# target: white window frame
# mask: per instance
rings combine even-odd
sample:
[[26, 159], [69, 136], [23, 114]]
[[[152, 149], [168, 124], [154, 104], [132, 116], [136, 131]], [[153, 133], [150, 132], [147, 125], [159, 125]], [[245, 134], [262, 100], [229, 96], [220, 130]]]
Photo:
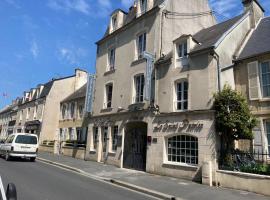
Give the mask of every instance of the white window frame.
[[[263, 99], [268, 99], [270, 98], [270, 94], [269, 96], [264, 96], [264, 93], [263, 86], [264, 88], [263, 81], [262, 75], [263, 77], [262, 70], [262, 64], [264, 63], [268, 63], [268, 64], [270, 68], [270, 60], [266, 60], [262, 62], [259, 62], [259, 68], [260, 84], [260, 88], [261, 92], [260, 92], [262, 100]], [[270, 72], [266, 72], [268, 73], [264, 73], [266, 74], [270, 74]], [[267, 87], [270, 87], [270, 84], [268, 84]]]
[[118, 27], [118, 22], [117, 15], [115, 15], [111, 17], [111, 32], [114, 32]]
[[[105, 86], [105, 91], [104, 100], [104, 104], [103, 108], [105, 109], [110, 108], [112, 108], [113, 92], [113, 84], [111, 81], [109, 84], [108, 82]], [[111, 94], [111, 98], [109, 101], [109, 89], [110, 85], [112, 89]], [[111, 104], [110, 105], [110, 106], [107, 105]]]
[[[133, 81], [134, 88], [133, 103], [140, 103], [144, 102], [145, 90], [145, 76], [142, 72], [141, 74], [138, 74], [134, 76]], [[139, 78], [139, 85], [137, 88], [137, 82]], [[142, 88], [142, 84], [143, 82], [143, 86]]]
[[268, 133], [267, 130], [267, 123], [270, 123], [270, 119], [268, 118], [269, 119], [264, 119], [263, 122], [264, 129], [265, 135], [265, 139], [266, 139], [265, 143], [266, 147], [265, 146], [264, 151], [266, 148], [266, 151], [268, 155], [268, 159], [270, 159], [270, 140], [268, 140], [268, 136], [269, 134], [269, 139], [270, 137], [270, 132]]
[[83, 118], [84, 109], [84, 105], [79, 105], [78, 108], [78, 118], [81, 119]]
[[26, 110], [26, 120], [29, 120], [30, 116], [30, 115], [31, 110], [29, 106]]
[[[186, 134], [175, 134], [169, 136], [165, 138], [165, 145], [164, 163], [167, 164], [186, 166], [197, 167], [199, 163], [199, 146], [198, 137], [192, 135]], [[179, 136], [180, 140], [176, 140], [175, 142], [176, 146], [175, 147], [171, 146], [169, 146], [169, 139], [178, 139]], [[195, 141], [188, 141], [187, 140], [181, 141], [181, 137], [183, 137], [188, 138], [186, 137], [194, 138]], [[191, 148], [192, 144], [190, 143], [195, 142], [194, 147], [195, 148]], [[193, 155], [192, 156], [191, 151], [195, 151], [195, 154]], [[181, 157], [184, 157], [184, 163], [181, 159]], [[181, 146], [182, 144], [183, 146], [183, 142], [185, 144], [182, 149]], [[188, 142], [189, 142], [189, 149], [187, 146]], [[189, 155], [187, 154], [188, 150], [190, 152]], [[182, 151], [184, 151], [184, 154], [181, 154]], [[194, 162], [191, 162], [193, 157]], [[175, 157], [175, 159], [172, 158]], [[174, 152], [175, 149], [175, 154]]]
[[117, 150], [117, 143], [119, 131], [119, 126], [116, 125], [112, 127], [111, 136], [111, 152], [116, 152]]
[[71, 102], [70, 105], [70, 118], [73, 119], [77, 117], [75, 116], [76, 114], [76, 103], [75, 102]]
[[[189, 41], [186, 40], [176, 43], [176, 54], [178, 59], [180, 59], [187, 58], [188, 56], [188, 42]], [[180, 47], [181, 49], [181, 56], [180, 53]]]
[[[137, 35], [136, 44], [136, 51], [137, 59], [141, 59], [143, 56], [143, 52], [146, 51], [147, 43], [147, 34], [148, 33], [144, 32], [142, 33], [141, 33]], [[142, 37], [142, 42], [140, 46], [140, 43], [140, 37]]]
[[[174, 88], [174, 104], [173, 102], [174, 107], [174, 111], [180, 112], [187, 111], [189, 107], [189, 83], [187, 79], [182, 79], [175, 81]], [[178, 84], [181, 84], [181, 98], [179, 101], [178, 98]], [[185, 88], [185, 84], [186, 82], [188, 87], [187, 90], [187, 99], [184, 98], [185, 89], [183, 88]], [[178, 109], [178, 103], [181, 103], [181, 109]], [[187, 103], [187, 107], [185, 110], [184, 106], [186, 102]]]
[[[107, 71], [111, 71], [115, 69], [115, 63], [116, 49], [113, 47], [109, 49], [108, 52], [108, 66]], [[112, 56], [111, 52], [112, 53], [113, 50], [113, 56]], [[113, 64], [112, 62], [113, 60]]]
[[[140, 4], [140, 14], [138, 15], [141, 15], [147, 12], [148, 10], [148, 0], [140, 0], [139, 0]], [[144, 5], [143, 2], [143, 1], [144, 1]]]
[[97, 149], [99, 137], [99, 127], [94, 126], [92, 129], [92, 142], [91, 149], [89, 150], [93, 151], [96, 151]]
[[36, 119], [37, 118], [38, 106], [39, 105], [35, 105], [33, 117], [33, 119]]
[[67, 105], [65, 104], [63, 104], [61, 110], [61, 115], [63, 120], [66, 119], [67, 115], [66, 113], [67, 111]]

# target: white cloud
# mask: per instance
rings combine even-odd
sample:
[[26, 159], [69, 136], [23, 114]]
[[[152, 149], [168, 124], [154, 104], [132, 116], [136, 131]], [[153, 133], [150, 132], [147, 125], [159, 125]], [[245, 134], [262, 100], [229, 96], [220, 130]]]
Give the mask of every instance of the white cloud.
[[62, 10], [66, 12], [75, 11], [88, 15], [90, 14], [90, 6], [88, 4], [85, 0], [53, 0], [49, 0], [48, 6], [52, 9], [57, 10]]
[[127, 9], [133, 5], [131, 4], [135, 1], [133, 0], [121, 0], [121, 4]]
[[37, 57], [39, 53], [39, 49], [36, 41], [34, 39], [31, 44], [30, 51], [35, 59], [36, 57], [37, 59]]
[[57, 54], [59, 55], [59, 59], [63, 61], [68, 62], [70, 64], [75, 65], [73, 64], [79, 65], [81, 59], [87, 56], [88, 54], [87, 50], [79, 47], [80, 48], [70, 47], [60, 47], [58, 50]]

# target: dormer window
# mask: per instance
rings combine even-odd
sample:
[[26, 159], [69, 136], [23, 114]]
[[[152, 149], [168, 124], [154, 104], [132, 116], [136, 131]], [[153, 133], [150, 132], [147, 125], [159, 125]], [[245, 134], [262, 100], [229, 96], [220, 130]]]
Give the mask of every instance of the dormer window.
[[111, 22], [111, 30], [112, 32], [116, 30], [117, 28], [117, 16], [113, 16]]
[[147, 10], [147, 0], [140, 0], [140, 2], [141, 14], [145, 13]]
[[184, 42], [177, 44], [177, 52], [178, 58], [186, 58], [187, 56], [188, 51], [187, 48], [187, 41], [184, 41]]

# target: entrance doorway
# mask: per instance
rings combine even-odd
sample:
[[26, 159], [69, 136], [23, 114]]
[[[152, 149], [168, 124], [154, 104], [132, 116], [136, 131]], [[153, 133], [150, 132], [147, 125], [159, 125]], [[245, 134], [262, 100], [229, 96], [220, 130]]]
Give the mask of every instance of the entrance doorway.
[[133, 123], [129, 123], [126, 125], [125, 134], [124, 151], [123, 158], [123, 167], [126, 168], [144, 171], [146, 170], [146, 160], [147, 140], [147, 124], [143, 122], [131, 122]]

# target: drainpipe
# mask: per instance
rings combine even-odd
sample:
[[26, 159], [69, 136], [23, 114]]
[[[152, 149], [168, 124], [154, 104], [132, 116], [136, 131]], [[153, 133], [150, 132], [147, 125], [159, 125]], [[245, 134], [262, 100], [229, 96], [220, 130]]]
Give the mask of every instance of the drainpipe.
[[220, 62], [220, 58], [216, 51], [214, 49], [211, 53], [211, 54], [216, 61], [217, 63], [217, 72], [218, 86], [218, 92], [221, 92], [221, 73]]

